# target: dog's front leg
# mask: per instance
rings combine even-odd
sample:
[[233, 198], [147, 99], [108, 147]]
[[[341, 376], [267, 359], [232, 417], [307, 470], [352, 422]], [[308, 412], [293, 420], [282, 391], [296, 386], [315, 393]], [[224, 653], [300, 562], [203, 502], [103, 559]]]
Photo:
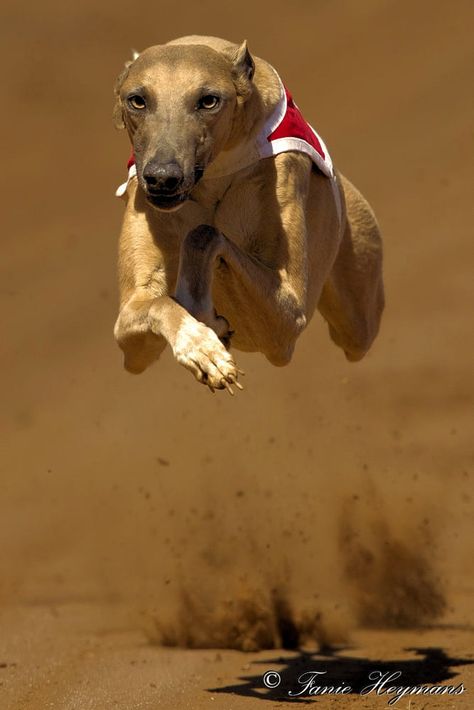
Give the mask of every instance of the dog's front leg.
[[212, 288], [216, 263], [219, 258], [219, 252], [222, 248], [223, 237], [213, 227], [206, 225], [201, 225], [188, 233], [181, 246], [178, 275], [175, 292], [175, 299], [192, 315], [199, 321], [212, 328], [222, 342], [229, 348], [232, 333], [229, 329], [229, 323], [222, 315], [218, 315], [215, 309], [212, 298]]
[[198, 381], [209, 386], [211, 390], [227, 388], [232, 394], [231, 384], [238, 386], [238, 370], [232, 357], [213, 330], [195, 318], [175, 300], [168, 296], [153, 297], [141, 289], [137, 289], [121, 309], [114, 331], [116, 339], [124, 353], [126, 370], [137, 373], [143, 371], [161, 352], [168, 342], [177, 361], [193, 373]]
[[[291, 277], [288, 271], [279, 271], [268, 267], [244, 251], [213, 227], [201, 225], [190, 232], [182, 244], [176, 292], [176, 299], [199, 320], [209, 325], [217, 333], [224, 343], [228, 344], [233, 333], [229, 328], [229, 322], [221, 315], [217, 315], [212, 298], [213, 279], [217, 276], [224, 290], [229, 296], [227, 305], [239, 326], [245, 333], [239, 333], [240, 337], [245, 339], [248, 345], [245, 349], [261, 351], [274, 365], [283, 365], [289, 362], [298, 336], [307, 324], [303, 306], [305, 293], [299, 294], [305, 282], [300, 279], [297, 286], [292, 286]], [[231, 316], [230, 327], [235, 325]]]

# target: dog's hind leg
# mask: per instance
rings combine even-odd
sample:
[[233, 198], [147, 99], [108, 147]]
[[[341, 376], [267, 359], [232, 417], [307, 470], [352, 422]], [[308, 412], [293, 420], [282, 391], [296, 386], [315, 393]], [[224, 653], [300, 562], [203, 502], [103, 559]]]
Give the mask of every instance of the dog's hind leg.
[[369, 204], [347, 179], [341, 176], [341, 184], [344, 190], [347, 214], [347, 220], [339, 251], [331, 272], [324, 286], [318, 308], [328, 323], [330, 334], [334, 342], [344, 350], [348, 361], [359, 361], [369, 349], [378, 332], [384, 305], [384, 296], [382, 274], [382, 246], [379, 228]]

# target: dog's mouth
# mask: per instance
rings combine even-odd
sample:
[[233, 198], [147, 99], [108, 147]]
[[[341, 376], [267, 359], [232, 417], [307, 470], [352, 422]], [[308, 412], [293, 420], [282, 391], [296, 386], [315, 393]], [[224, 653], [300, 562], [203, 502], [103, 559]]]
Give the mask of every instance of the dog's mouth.
[[155, 193], [148, 191], [146, 193], [146, 198], [149, 203], [158, 209], [164, 211], [172, 211], [179, 208], [189, 197], [189, 192], [183, 192], [175, 194]]

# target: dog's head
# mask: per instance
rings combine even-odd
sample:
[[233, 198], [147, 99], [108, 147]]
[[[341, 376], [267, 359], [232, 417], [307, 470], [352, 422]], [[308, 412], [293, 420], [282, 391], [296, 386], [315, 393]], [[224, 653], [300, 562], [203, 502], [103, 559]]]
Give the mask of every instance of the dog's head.
[[119, 127], [126, 127], [132, 141], [139, 183], [150, 203], [161, 210], [170, 211], [178, 208], [186, 201], [206, 168], [230, 140], [236, 112], [251, 95], [254, 63], [245, 42], [238, 48], [221, 52], [204, 45], [160, 45], [149, 48], [128, 63], [116, 83], [115, 123]]

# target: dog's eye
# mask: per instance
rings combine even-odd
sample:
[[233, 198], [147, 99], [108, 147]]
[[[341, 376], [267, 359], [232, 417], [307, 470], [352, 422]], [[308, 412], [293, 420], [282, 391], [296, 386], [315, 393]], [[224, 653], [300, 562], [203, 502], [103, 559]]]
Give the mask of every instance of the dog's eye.
[[199, 100], [198, 107], [201, 109], [209, 110], [213, 109], [217, 107], [220, 101], [219, 97], [214, 95], [205, 95]]
[[133, 95], [129, 97], [128, 98], [128, 102], [132, 108], [140, 110], [140, 109], [144, 109], [146, 107], [146, 103], [143, 97], [142, 97], [138, 95]]

